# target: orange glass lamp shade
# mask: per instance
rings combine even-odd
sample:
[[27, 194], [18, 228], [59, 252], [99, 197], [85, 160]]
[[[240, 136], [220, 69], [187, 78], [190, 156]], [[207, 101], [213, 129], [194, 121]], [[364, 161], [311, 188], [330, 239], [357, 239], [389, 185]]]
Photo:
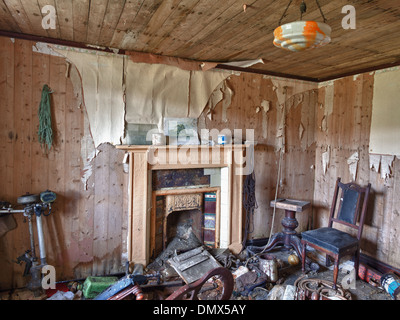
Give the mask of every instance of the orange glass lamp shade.
[[274, 30], [274, 46], [287, 50], [296, 52], [323, 46], [331, 42], [331, 27], [324, 23], [312, 21], [297, 21], [282, 25]]

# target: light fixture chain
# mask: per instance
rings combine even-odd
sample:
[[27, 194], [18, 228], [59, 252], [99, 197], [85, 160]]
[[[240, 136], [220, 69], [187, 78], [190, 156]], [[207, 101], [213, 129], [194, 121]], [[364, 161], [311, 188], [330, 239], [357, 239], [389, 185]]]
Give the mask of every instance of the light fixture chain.
[[282, 25], [281, 24], [281, 22], [285, 16], [293, 0], [290, 0], [282, 16], [279, 21], [278, 26]]
[[302, 20], [303, 14], [306, 13], [307, 9], [306, 3], [303, 1], [305, 0], [303, 0], [300, 6], [300, 20]]
[[316, 0], [317, 5], [320, 11], [322, 17], [324, 21], [325, 24], [327, 20], [325, 17], [321, 7], [318, 0]]

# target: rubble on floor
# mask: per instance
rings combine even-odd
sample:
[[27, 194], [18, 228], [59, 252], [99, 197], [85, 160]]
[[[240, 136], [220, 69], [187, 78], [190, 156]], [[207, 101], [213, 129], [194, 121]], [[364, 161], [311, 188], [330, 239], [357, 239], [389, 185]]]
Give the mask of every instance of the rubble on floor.
[[[240, 255], [233, 255], [228, 249], [211, 249], [201, 245], [184, 252], [168, 249], [168, 254], [164, 252], [161, 259], [157, 259], [146, 267], [135, 265], [133, 274], [139, 276], [142, 282], [138, 287], [139, 291], [131, 290], [127, 296], [118, 296], [117, 299], [137, 299], [140, 290], [140, 299], [149, 300], [163, 300], [187, 284], [194, 281], [209, 270], [215, 268], [216, 264], [229, 270], [233, 276], [234, 284], [230, 300], [374, 300], [394, 300], [385, 289], [370, 278], [368, 282], [358, 279], [350, 285], [348, 279], [352, 269], [352, 261], [344, 261], [340, 266], [337, 291], [332, 289], [333, 271], [325, 267], [321, 258], [311, 251], [309, 256], [318, 267], [309, 267], [305, 276], [301, 270], [301, 262], [294, 251], [288, 251], [277, 249], [268, 253], [256, 254], [245, 249]], [[93, 299], [85, 291], [85, 282], [79, 282], [75, 281], [58, 286], [56, 290], [48, 291], [42, 297], [33, 297], [25, 291], [5, 294], [0, 299], [21, 300], [41, 299], [58, 300], [86, 300]], [[202, 287], [198, 294], [198, 300], [217, 300], [221, 297], [223, 285], [222, 281], [216, 276], [212, 276]], [[199, 268], [196, 278], [187, 278], [191, 268]], [[175, 259], [176, 265], [171, 264], [171, 259]], [[345, 289], [342, 285], [349, 284]], [[197, 273], [191, 273], [191, 277]]]

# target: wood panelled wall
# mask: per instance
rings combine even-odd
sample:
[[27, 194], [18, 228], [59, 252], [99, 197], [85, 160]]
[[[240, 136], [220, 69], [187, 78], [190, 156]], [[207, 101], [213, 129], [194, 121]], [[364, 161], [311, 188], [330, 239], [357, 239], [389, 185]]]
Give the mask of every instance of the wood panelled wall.
[[[400, 225], [399, 213], [400, 209], [400, 160], [396, 156], [393, 163], [390, 176], [385, 179], [381, 178], [381, 174], [370, 169], [369, 154], [369, 143], [371, 123], [374, 80], [374, 74], [367, 73], [356, 76], [344, 78], [322, 85], [319, 91], [319, 106], [316, 110], [317, 136], [314, 205], [314, 227], [319, 227], [327, 224], [329, 214], [328, 209], [332, 200], [333, 187], [338, 176], [345, 182], [351, 181], [351, 177], [347, 160], [351, 155], [357, 152], [359, 157], [355, 181], [362, 185], [367, 185], [370, 181], [372, 190], [369, 204], [369, 208], [364, 229], [361, 247], [363, 253], [385, 263], [398, 268], [400, 267], [400, 244], [398, 240]], [[330, 150], [330, 159], [325, 174], [322, 163], [322, 154], [329, 148]], [[323, 118], [327, 115], [327, 104], [332, 104], [331, 112], [326, 118], [326, 130], [322, 129]], [[331, 95], [327, 100], [326, 94]]]
[[[398, 238], [400, 227], [399, 213], [400, 209], [400, 160], [396, 156], [388, 179], [382, 179], [380, 174], [370, 169], [369, 156], [369, 147], [374, 81], [374, 74], [367, 73], [356, 76], [347, 77], [321, 84], [316, 88], [306, 82], [269, 78], [264, 76], [244, 74], [237, 76], [231, 76], [227, 83], [234, 93], [231, 106], [224, 112], [222, 102], [215, 107], [212, 120], [206, 118], [206, 128], [231, 129], [254, 129], [257, 143], [255, 157], [256, 196], [258, 204], [254, 217], [253, 231], [248, 237], [256, 239], [270, 236], [273, 211], [268, 205], [275, 195], [280, 154], [278, 150], [281, 145], [281, 109], [285, 109], [286, 119], [284, 123], [286, 147], [282, 163], [282, 174], [279, 182], [278, 197], [312, 201], [313, 209], [296, 216], [299, 221], [298, 231], [327, 225], [336, 178], [341, 177], [343, 182], [352, 181], [348, 161], [349, 157], [358, 152], [359, 158], [355, 181], [363, 186], [371, 181], [372, 189], [367, 218], [363, 235], [362, 252], [378, 260], [398, 268], [400, 264], [400, 254]], [[273, 228], [274, 233], [281, 230], [282, 212], [277, 211]], [[323, 154], [330, 149], [329, 161], [324, 172]], [[268, 112], [263, 113], [262, 101], [270, 101]], [[287, 95], [283, 98], [286, 87]]]
[[[86, 168], [81, 155], [86, 154], [87, 140], [87, 122], [85, 108], [81, 106], [67, 72], [66, 59], [33, 52], [31, 42], [0, 37], [0, 128], [1, 132], [0, 147], [1, 152], [0, 161], [0, 199], [16, 205], [18, 196], [28, 193], [39, 193], [48, 189], [56, 192], [57, 197], [52, 214], [44, 219], [44, 229], [46, 242], [47, 262], [56, 268], [58, 281], [97, 275], [118, 273], [124, 271], [122, 257], [126, 250], [126, 233], [127, 213], [125, 189], [129, 178], [123, 173], [122, 162], [124, 153], [107, 144], [101, 146], [96, 157], [91, 161], [92, 174], [87, 182], [87, 189], [81, 179]], [[0, 290], [24, 286], [26, 280], [22, 278], [23, 268], [12, 261], [30, 248], [28, 226], [22, 214], [13, 214], [18, 226], [0, 238]], [[52, 100], [54, 143], [50, 152], [44, 153], [38, 141], [38, 110], [43, 84], [48, 84], [53, 91]]]
[[[227, 80], [227, 85], [233, 92], [231, 105], [225, 111], [221, 102], [215, 107], [211, 120], [204, 115], [207, 129], [229, 129], [233, 134], [235, 129], [241, 129], [243, 140], [252, 139], [246, 135], [246, 129], [254, 129], [254, 139], [257, 143], [255, 147], [255, 164], [256, 198], [258, 206], [255, 211], [250, 230], [249, 238], [253, 239], [270, 237], [272, 222], [273, 224], [272, 233], [280, 232], [282, 228], [281, 223], [285, 213], [281, 210], [276, 210], [273, 222], [273, 209], [270, 205], [270, 201], [274, 199], [278, 184], [278, 198], [290, 198], [312, 202], [314, 191], [315, 140], [314, 136], [315, 128], [314, 112], [318, 102], [318, 89], [316, 84], [300, 81], [286, 80], [251, 74], [242, 73], [240, 76], [234, 75]], [[299, 230], [307, 230], [312, 211], [308, 210], [296, 216], [299, 222]], [[278, 170], [281, 161], [281, 174], [278, 181]]]

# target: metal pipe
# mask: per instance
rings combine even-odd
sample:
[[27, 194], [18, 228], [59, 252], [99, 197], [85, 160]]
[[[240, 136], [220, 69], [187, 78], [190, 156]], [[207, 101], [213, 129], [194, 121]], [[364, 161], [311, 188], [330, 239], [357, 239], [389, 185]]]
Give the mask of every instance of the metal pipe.
[[6, 209], [2, 209], [1, 211], [0, 209], [0, 213], [24, 213], [25, 211], [26, 210], [22, 210]]
[[30, 214], [28, 217], [29, 230], [30, 238], [31, 252], [32, 256], [32, 260], [34, 263], [37, 259], [35, 251], [35, 244], [33, 230], [32, 217]]
[[46, 265], [46, 254], [44, 238], [42, 226], [42, 216], [41, 214], [36, 216], [36, 220], [38, 237], [39, 247], [40, 253], [40, 257], [41, 265]]

